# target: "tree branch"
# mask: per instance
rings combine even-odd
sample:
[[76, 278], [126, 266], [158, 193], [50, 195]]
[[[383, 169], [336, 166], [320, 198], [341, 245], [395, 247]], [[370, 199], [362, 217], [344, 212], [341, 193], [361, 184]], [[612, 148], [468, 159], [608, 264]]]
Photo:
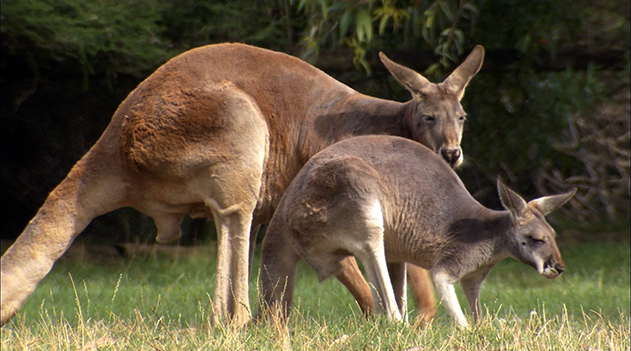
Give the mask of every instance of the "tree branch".
[[[554, 60], [550, 54], [543, 52], [537, 61], [532, 63], [533, 67], [536, 71], [562, 71], [568, 68], [576, 70], [585, 70], [590, 63], [603, 68], [622, 69], [625, 58], [625, 51], [616, 49], [592, 50], [581, 48], [576, 48], [558, 52]], [[321, 50], [315, 63], [317, 67], [327, 72], [340, 72], [357, 70], [353, 63], [354, 52], [349, 49], [337, 49], [335, 50]], [[419, 72], [423, 72], [431, 65], [441, 59], [430, 50], [407, 50], [405, 51], [389, 51], [385, 53], [393, 60]], [[509, 50], [498, 49], [486, 51], [483, 71], [507, 72], [511, 70], [513, 65], [521, 60], [521, 54], [516, 50]], [[374, 73], [386, 70], [379, 61], [375, 52], [373, 55], [366, 55]]]

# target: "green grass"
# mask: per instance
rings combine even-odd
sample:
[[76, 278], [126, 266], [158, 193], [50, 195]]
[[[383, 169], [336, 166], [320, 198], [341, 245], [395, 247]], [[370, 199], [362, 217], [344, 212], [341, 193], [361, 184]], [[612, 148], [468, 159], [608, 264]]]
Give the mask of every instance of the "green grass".
[[[295, 306], [287, 331], [282, 324], [272, 322], [237, 330], [228, 325], [211, 325], [209, 321], [216, 257], [214, 247], [200, 247], [195, 254], [172, 257], [151, 255], [120, 260], [91, 262], [63, 261], [43, 280], [17, 316], [1, 332], [2, 350], [249, 350], [288, 349], [298, 350], [629, 350], [630, 306], [630, 243], [559, 243], [568, 269], [559, 279], [549, 280], [541, 277], [531, 268], [513, 260], [505, 260], [493, 270], [483, 285], [481, 297], [486, 314], [482, 323], [468, 330], [456, 329], [441, 305], [438, 318], [428, 325], [415, 324], [412, 311], [409, 324], [391, 322], [380, 316], [368, 320], [363, 317], [350, 295], [334, 278], [320, 284], [312, 269], [301, 263], [296, 289]], [[253, 308], [257, 306], [256, 283], [253, 278], [251, 293]], [[461, 306], [468, 308], [460, 290]]]

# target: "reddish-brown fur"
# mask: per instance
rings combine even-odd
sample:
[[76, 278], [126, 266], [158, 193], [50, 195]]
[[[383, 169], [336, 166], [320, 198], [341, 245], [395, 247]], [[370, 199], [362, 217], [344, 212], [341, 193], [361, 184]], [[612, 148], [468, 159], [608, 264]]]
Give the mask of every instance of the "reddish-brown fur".
[[[74, 166], [69, 175], [51, 194], [33, 220], [2, 258], [2, 325], [15, 313], [60, 256], [94, 217], [124, 206], [131, 206], [152, 217], [158, 229], [158, 242], [174, 241], [180, 234], [179, 224], [185, 215], [213, 218], [218, 230], [218, 262], [214, 306], [217, 316], [230, 315], [240, 324], [249, 320], [248, 285], [250, 243], [260, 225], [269, 221], [284, 191], [301, 168], [316, 152], [337, 141], [354, 135], [373, 134], [391, 134], [414, 139], [427, 145], [456, 167], [461, 161], [460, 142], [463, 111], [459, 101], [468, 82], [482, 65], [483, 49], [477, 47], [466, 61], [443, 83], [436, 85], [414, 72], [382, 57], [383, 62], [394, 75], [413, 95], [413, 100], [403, 103], [373, 98], [358, 93], [315, 68], [292, 56], [240, 44], [221, 44], [197, 48], [174, 58], [161, 67], [136, 88], [119, 107], [106, 131], [88, 153]], [[356, 276], [353, 282], [363, 282], [365, 286], [350, 286], [360, 294], [370, 294], [361, 276]], [[355, 262], [351, 262], [350, 275], [359, 275]], [[424, 120], [429, 113], [435, 121]]]

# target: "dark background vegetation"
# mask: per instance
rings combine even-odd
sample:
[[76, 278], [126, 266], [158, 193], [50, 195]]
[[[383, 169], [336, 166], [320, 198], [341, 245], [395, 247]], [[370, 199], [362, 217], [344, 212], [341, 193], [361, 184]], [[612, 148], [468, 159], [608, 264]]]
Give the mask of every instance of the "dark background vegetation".
[[[441, 81], [476, 44], [484, 45], [487, 51], [485, 65], [469, 86], [463, 104], [469, 116], [462, 145], [468, 162], [459, 172], [470, 191], [488, 207], [500, 208], [494, 184], [498, 175], [527, 198], [563, 191], [573, 186], [580, 188], [577, 197], [551, 220], [558, 225], [586, 232], [616, 231], [629, 236], [629, 2], [625, 0], [559, 0], [555, 1], [503, 0], [386, 0], [362, 1], [300, 0], [229, 0], [219, 1], [185, 0], [164, 1], [150, 0], [6, 0], [2, 2], [1, 45], [1, 163], [2, 239], [16, 238], [54, 187], [63, 179], [74, 163], [94, 144], [109, 122], [114, 111], [130, 91], [168, 59], [191, 48], [219, 42], [243, 42], [299, 56], [361, 92], [402, 102], [410, 96], [389, 77], [376, 56], [381, 49], [394, 59], [426, 75], [432, 81]], [[132, 209], [123, 209], [95, 220], [84, 236], [112, 242], [153, 240], [154, 227], [151, 220]], [[186, 220], [184, 243], [207, 239], [210, 226], [202, 221]]]

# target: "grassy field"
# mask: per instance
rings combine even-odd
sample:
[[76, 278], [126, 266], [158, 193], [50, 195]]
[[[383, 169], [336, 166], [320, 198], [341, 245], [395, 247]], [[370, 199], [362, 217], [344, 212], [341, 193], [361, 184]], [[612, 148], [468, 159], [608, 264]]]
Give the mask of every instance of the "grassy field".
[[[560, 278], [551, 281], [539, 276], [533, 269], [513, 260], [506, 260], [496, 267], [484, 283], [481, 294], [485, 318], [482, 323], [468, 330], [456, 329], [441, 305], [437, 319], [426, 325], [415, 322], [413, 308], [409, 324], [391, 322], [381, 317], [364, 318], [350, 295], [334, 278], [319, 284], [312, 269], [301, 263], [296, 290], [295, 307], [288, 327], [272, 322], [239, 329], [223, 325], [211, 325], [209, 321], [215, 266], [215, 247], [203, 247], [179, 256], [143, 255], [118, 260], [61, 261], [42, 282], [16, 317], [1, 332], [1, 350], [282, 350], [475, 350], [629, 350], [630, 306], [630, 243], [620, 242], [559, 243], [568, 269]], [[253, 308], [257, 306], [256, 283], [254, 278], [250, 291]], [[461, 305], [468, 308], [460, 290]]]

